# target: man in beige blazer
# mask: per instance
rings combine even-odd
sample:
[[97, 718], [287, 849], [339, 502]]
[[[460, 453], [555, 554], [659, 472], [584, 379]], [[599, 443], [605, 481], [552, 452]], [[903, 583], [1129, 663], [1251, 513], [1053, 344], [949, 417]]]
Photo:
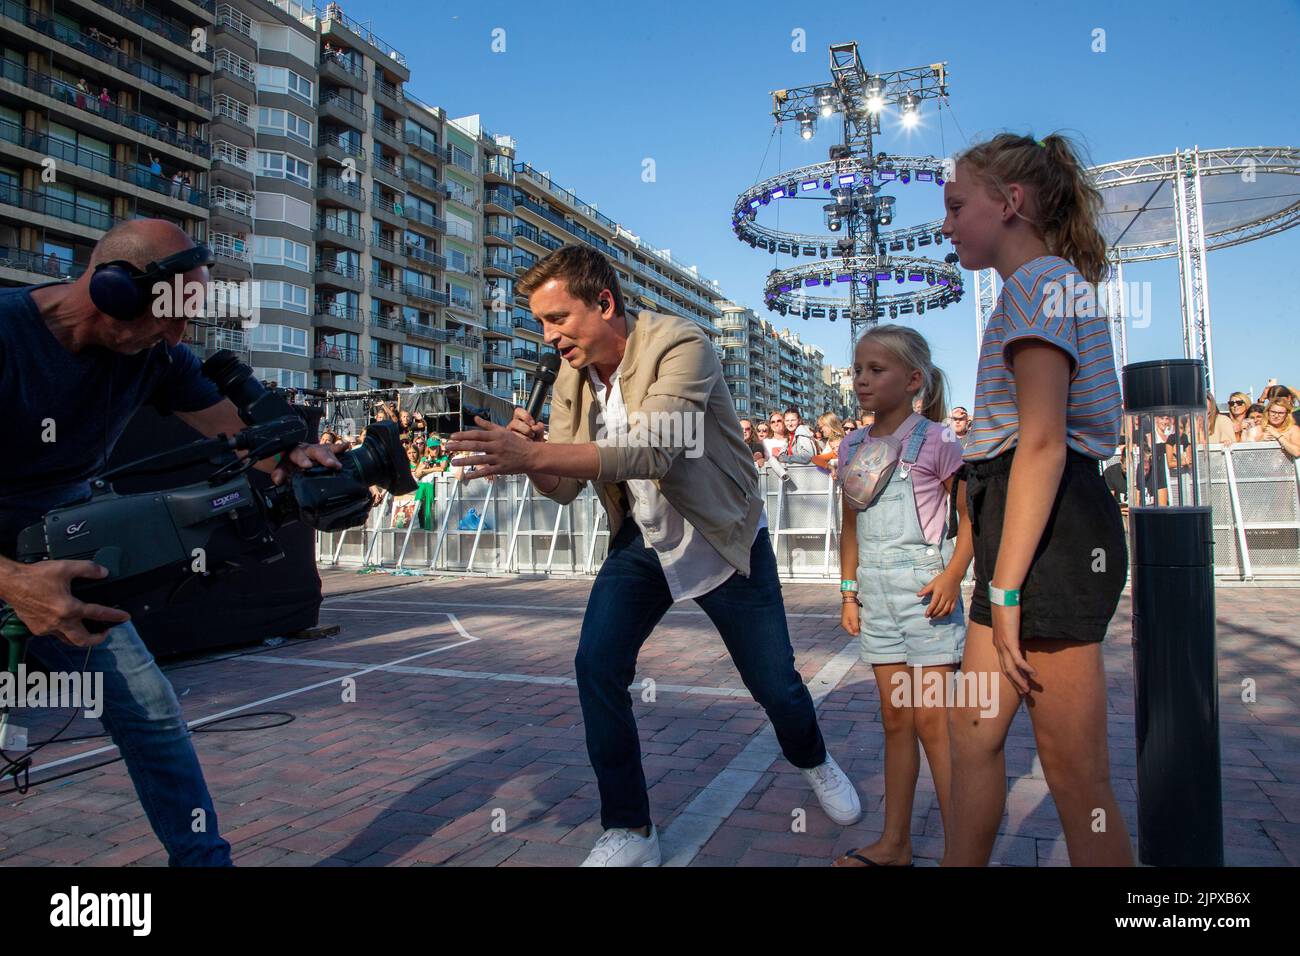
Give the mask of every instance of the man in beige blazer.
[[477, 474], [527, 474], [539, 491], [564, 505], [573, 500], [587, 481], [592, 481], [610, 522], [610, 549], [590, 592], [575, 662], [589, 756], [598, 780], [604, 831], [584, 866], [655, 866], [661, 861], [657, 829], [652, 822], [630, 693], [640, 647], [675, 600], [694, 599], [716, 625], [747, 688], [769, 716], [785, 756], [804, 772], [828, 816], [845, 826], [860, 818], [860, 803], [854, 786], [826, 751], [811, 698], [796, 668], [757, 475], [718, 359], [706, 332], [691, 320], [652, 312], [626, 313], [616, 272], [601, 252], [572, 244], [545, 256], [518, 281], [548, 342], [564, 359], [551, 396], [549, 434], [520, 407], [507, 427], [477, 419], [481, 429], [453, 434], [448, 450], [473, 454], [454, 463], [475, 465]]

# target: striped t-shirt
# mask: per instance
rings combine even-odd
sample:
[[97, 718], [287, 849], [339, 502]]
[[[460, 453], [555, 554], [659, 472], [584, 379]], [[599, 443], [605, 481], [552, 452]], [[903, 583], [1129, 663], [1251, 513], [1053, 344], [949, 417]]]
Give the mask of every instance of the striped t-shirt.
[[974, 414], [964, 457], [967, 461], [993, 458], [1016, 445], [1019, 436], [1015, 378], [1007, 363], [1007, 349], [1012, 343], [1031, 338], [1051, 343], [1066, 352], [1071, 361], [1071, 378], [1067, 401], [1066, 446], [1098, 460], [1110, 457], [1120, 442], [1122, 406], [1108, 323], [1095, 289], [1066, 259], [1045, 255], [1023, 265], [1005, 282], [983, 336], [978, 365]]

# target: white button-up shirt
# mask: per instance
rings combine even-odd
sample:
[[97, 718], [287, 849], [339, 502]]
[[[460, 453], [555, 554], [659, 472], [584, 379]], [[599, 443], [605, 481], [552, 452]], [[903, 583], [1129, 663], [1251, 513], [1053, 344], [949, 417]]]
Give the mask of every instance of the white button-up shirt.
[[[674, 601], [691, 599], [707, 593], [727, 581], [736, 570], [668, 501], [653, 479], [627, 479], [626, 484], [631, 502], [633, 518], [642, 531], [646, 542], [657, 554]], [[587, 370], [603, 417], [601, 444], [626, 441], [628, 429], [627, 414], [621, 391], [621, 366], [613, 372], [608, 390], [592, 364]], [[764, 508], [756, 533], [767, 526]]]

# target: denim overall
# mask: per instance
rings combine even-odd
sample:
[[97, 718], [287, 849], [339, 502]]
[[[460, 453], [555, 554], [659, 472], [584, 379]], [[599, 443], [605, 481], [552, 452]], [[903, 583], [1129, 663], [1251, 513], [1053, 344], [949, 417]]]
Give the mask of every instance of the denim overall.
[[916, 506], [910, 472], [919, 455], [931, 423], [923, 418], [911, 431], [897, 465], [884, 491], [870, 507], [857, 514], [859, 597], [862, 603], [860, 633], [861, 661], [872, 664], [905, 663], [910, 666], [960, 664], [965, 638], [964, 608], [960, 596], [949, 616], [933, 619], [924, 617], [931, 595], [920, 598], [916, 593], [947, 566], [953, 554], [953, 542], [947, 538], [947, 508], [945, 512], [945, 528], [938, 543], [926, 542]]

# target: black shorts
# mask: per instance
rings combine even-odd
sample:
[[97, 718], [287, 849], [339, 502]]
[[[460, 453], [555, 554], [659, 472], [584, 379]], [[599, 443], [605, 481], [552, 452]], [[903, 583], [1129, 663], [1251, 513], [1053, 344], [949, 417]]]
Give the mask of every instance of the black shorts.
[[[1120, 511], [1100, 472], [1097, 460], [1069, 449], [1062, 477], [1044, 532], [1021, 588], [1021, 638], [1052, 638], [1091, 642], [1102, 642], [1117, 605], [1127, 577], [1128, 561], [1127, 547]], [[973, 534], [975, 580], [969, 620], [990, 627], [992, 622], [988, 591], [1000, 544], [1014, 448], [993, 459], [965, 463], [967, 502]]]

